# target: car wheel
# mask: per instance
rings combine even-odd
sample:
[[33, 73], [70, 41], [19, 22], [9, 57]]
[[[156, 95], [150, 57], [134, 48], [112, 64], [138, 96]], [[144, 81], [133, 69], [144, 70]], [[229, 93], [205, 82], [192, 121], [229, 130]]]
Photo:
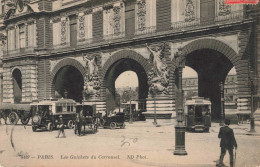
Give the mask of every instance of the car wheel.
[[9, 115], [9, 122], [14, 125], [17, 124], [17, 123], [19, 119], [19, 117], [17, 113], [15, 112], [11, 112]]
[[125, 123], [124, 122], [122, 126], [119, 127], [122, 129], [126, 128], [125, 127]]
[[27, 125], [30, 119], [30, 117], [24, 117], [20, 119], [22, 120], [21, 121], [23, 125]]
[[115, 122], [111, 122], [110, 124], [110, 128], [113, 129], [115, 129], [117, 125], [116, 124]]
[[53, 130], [53, 126], [52, 123], [48, 123], [47, 129], [49, 130], [47, 131], [52, 131]]
[[38, 127], [32, 126], [32, 131], [35, 132], [36, 132], [37, 128]]
[[67, 124], [67, 127], [70, 129], [72, 129], [74, 125], [73, 126], [73, 121], [71, 120], [69, 120]]

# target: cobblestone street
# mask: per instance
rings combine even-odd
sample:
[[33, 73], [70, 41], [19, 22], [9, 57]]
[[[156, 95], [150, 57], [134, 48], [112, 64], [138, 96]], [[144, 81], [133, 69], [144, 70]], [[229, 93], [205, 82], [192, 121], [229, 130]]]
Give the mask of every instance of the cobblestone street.
[[[175, 141], [174, 120], [158, 120], [160, 127], [154, 127], [151, 119], [144, 122], [135, 122], [132, 124], [126, 123], [126, 128], [113, 130], [109, 129], [101, 129], [95, 134], [88, 133], [84, 136], [79, 137], [74, 134], [72, 129], [65, 129], [66, 138], [55, 138], [58, 131], [47, 132], [49, 131], [32, 132], [31, 126], [21, 126], [1, 125], [0, 128], [1, 137], [0, 142], [0, 164], [5, 167], [16, 166], [54, 166], [87, 166], [91, 166], [95, 165], [102, 166], [130, 166], [192, 166], [196, 167], [201, 166], [215, 166], [220, 154], [219, 140], [217, 137], [219, 129], [219, 124], [213, 123], [209, 133], [186, 133], [186, 146], [187, 156], [177, 156], [173, 155]], [[260, 165], [260, 150], [260, 135], [251, 136], [246, 134], [250, 127], [250, 124], [241, 124], [239, 125], [230, 125], [234, 130], [238, 145], [238, 149], [236, 152], [236, 166], [247, 167], [251, 166], [255, 167]], [[227, 154], [224, 160], [225, 164], [229, 166], [229, 155]], [[255, 128], [259, 135], [260, 130], [258, 122]]]

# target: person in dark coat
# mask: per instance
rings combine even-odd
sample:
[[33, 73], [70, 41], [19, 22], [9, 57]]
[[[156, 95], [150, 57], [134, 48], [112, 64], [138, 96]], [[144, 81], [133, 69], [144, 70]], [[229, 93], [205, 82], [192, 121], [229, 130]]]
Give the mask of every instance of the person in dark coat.
[[81, 119], [79, 114], [77, 114], [76, 121], [75, 120], [76, 123], [75, 133], [76, 135], [76, 131], [80, 137], [81, 135], [81, 130], [82, 126]]
[[220, 128], [219, 135], [218, 133], [218, 138], [220, 138], [221, 139], [220, 144], [221, 149], [221, 153], [218, 166], [226, 166], [223, 164], [223, 160], [226, 153], [226, 150], [228, 150], [230, 157], [230, 167], [233, 167], [233, 152], [234, 146], [236, 150], [237, 149], [237, 145], [233, 130], [229, 127], [230, 121], [229, 119], [225, 119], [225, 126]]
[[59, 123], [58, 121], [59, 126], [59, 130], [58, 135], [56, 138], [59, 138], [60, 133], [62, 132], [64, 139], [66, 137], [65, 134], [64, 129], [64, 125], [62, 115], [60, 115], [59, 118]]

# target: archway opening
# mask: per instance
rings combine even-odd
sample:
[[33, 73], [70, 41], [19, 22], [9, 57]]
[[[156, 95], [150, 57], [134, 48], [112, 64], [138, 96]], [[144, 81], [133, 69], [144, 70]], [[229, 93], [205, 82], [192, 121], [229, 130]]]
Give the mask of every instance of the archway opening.
[[192, 98], [192, 97], [197, 96], [198, 96], [198, 76], [197, 72], [193, 69], [187, 66], [186, 65], [184, 69], [183, 70], [182, 78], [183, 77], [182, 82], [182, 86], [184, 93], [183, 91], [184, 95], [184, 99], [185, 101]]
[[55, 90], [55, 96], [56, 98], [60, 98], [60, 97], [73, 99], [78, 102], [81, 102], [83, 96], [82, 96], [84, 81], [84, 79], [82, 75], [78, 69], [73, 66], [64, 66], [57, 72], [54, 78], [53, 82]]
[[[122, 94], [120, 97], [122, 102], [124, 90], [132, 93], [135, 94], [135, 97], [130, 97], [134, 100], [141, 104], [144, 109], [146, 108], [145, 100], [148, 96], [148, 79], [146, 73], [144, 69], [137, 61], [127, 58], [124, 58], [119, 60], [112, 64], [108, 71], [106, 73], [105, 78], [106, 84], [105, 82], [106, 88], [106, 101], [107, 111], [109, 111], [113, 110], [118, 107], [119, 107], [120, 104], [117, 99], [118, 95]], [[115, 88], [120, 88], [118, 87], [125, 87], [122, 89], [117, 89]]]
[[13, 91], [14, 99], [14, 103], [20, 103], [22, 100], [22, 75], [20, 70], [19, 69], [15, 69], [12, 73], [13, 83]]
[[220, 84], [223, 83], [224, 85], [227, 76], [229, 72], [233, 67], [233, 65], [229, 59], [226, 56], [219, 52], [211, 49], [200, 49], [194, 51], [187, 55], [186, 60], [186, 65], [190, 67], [196, 71], [198, 75], [198, 96], [206, 98], [209, 98], [212, 104], [212, 111], [211, 115], [213, 120], [220, 120], [221, 116], [221, 97]]

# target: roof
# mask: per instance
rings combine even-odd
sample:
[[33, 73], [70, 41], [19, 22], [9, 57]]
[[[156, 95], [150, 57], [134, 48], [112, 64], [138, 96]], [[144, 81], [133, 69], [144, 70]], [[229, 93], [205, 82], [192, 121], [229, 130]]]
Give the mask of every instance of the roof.
[[211, 102], [208, 100], [206, 100], [202, 97], [192, 97], [192, 99], [190, 100], [186, 100], [185, 105], [211, 105]]
[[2, 109], [17, 110], [21, 110], [30, 111], [30, 104], [20, 104], [6, 103], [1, 103], [0, 107], [0, 111]]

